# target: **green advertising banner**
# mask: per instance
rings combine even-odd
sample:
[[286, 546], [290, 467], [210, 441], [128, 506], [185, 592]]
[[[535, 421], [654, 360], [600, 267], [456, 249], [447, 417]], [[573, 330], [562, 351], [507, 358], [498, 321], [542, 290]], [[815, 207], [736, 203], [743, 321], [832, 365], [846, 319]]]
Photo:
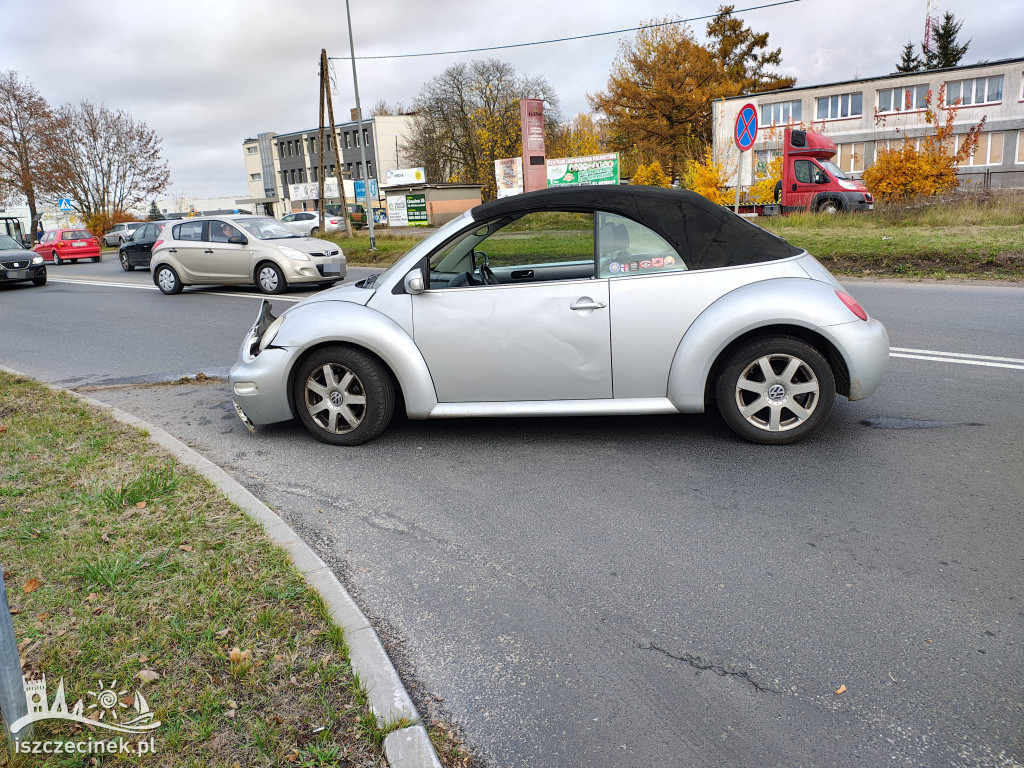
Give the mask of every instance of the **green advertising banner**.
[[561, 186], [619, 184], [619, 157], [618, 152], [598, 155], [567, 158], [548, 158], [547, 163], [547, 178], [549, 187]]
[[425, 194], [405, 195], [408, 223], [411, 226], [425, 226], [429, 225], [426, 206]]

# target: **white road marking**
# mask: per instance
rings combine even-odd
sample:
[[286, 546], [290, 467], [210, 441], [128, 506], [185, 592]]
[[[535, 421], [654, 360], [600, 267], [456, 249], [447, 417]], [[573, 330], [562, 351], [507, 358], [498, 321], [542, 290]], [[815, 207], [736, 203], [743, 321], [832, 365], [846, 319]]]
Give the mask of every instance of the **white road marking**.
[[1024, 359], [958, 353], [918, 349], [890, 347], [892, 352], [906, 353], [920, 355], [938, 355], [946, 357], [964, 358], [1022, 364], [1024, 364]]
[[[49, 277], [48, 282], [71, 284], [94, 285], [93, 286], [138, 289], [152, 291], [159, 291], [158, 286], [122, 282], [81, 279], [57, 278]], [[206, 291], [189, 291], [188, 295], [205, 295], [262, 299], [268, 297], [261, 294]], [[272, 296], [271, 298], [276, 301], [299, 302], [301, 298], [281, 296]]]
[[919, 355], [890, 352], [890, 357], [931, 361], [939, 362], [1011, 369], [1020, 370], [1024, 370], [1024, 365], [1015, 365], [984, 360], [965, 359], [962, 357], [942, 357], [931, 355]]

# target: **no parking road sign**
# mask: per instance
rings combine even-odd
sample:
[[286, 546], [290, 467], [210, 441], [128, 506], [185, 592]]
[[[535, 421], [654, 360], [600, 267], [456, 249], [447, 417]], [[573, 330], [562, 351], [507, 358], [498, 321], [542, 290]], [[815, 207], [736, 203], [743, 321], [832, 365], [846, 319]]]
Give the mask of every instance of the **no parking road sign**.
[[734, 128], [734, 140], [738, 148], [741, 152], [749, 150], [753, 145], [757, 136], [758, 128], [757, 110], [753, 104], [748, 103], [742, 107], [737, 116]]

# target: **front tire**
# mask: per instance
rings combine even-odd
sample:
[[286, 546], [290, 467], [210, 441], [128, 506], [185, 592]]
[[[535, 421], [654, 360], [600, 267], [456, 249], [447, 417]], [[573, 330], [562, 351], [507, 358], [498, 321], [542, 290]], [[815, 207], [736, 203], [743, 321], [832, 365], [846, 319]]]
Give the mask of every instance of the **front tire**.
[[54, 265], [62, 265], [62, 260], [55, 250], [52, 253], [52, 258]]
[[830, 215], [834, 215], [843, 211], [840, 205], [836, 200], [829, 199], [822, 202], [818, 207], [818, 211]]
[[174, 269], [167, 265], [160, 265], [154, 273], [154, 281], [162, 293], [166, 295], [175, 295], [181, 293], [183, 286], [178, 275]]
[[41, 275], [37, 277], [32, 279], [33, 285], [38, 286], [42, 286], [46, 284], [47, 280], [47, 273], [44, 271]]
[[275, 264], [271, 262], [263, 262], [256, 268], [255, 277], [255, 281], [257, 286], [262, 293], [274, 295], [283, 293], [287, 287], [287, 282], [281, 269]]
[[801, 339], [789, 336], [756, 338], [743, 344], [730, 355], [723, 366], [715, 384], [716, 403], [724, 421], [738, 435], [753, 442], [768, 444], [784, 444], [793, 443], [808, 437], [824, 423], [834, 402], [835, 390], [834, 375], [827, 361], [817, 349]]
[[371, 440], [384, 430], [392, 418], [395, 402], [395, 390], [388, 370], [379, 360], [355, 348], [340, 345], [323, 348], [310, 355], [299, 367], [294, 380], [294, 397], [295, 407], [303, 424], [318, 440], [335, 445], [357, 445]]
[[131, 264], [128, 258], [126, 253], [123, 252], [119, 254], [119, 259], [121, 267], [125, 272], [130, 272], [135, 270], [135, 266]]

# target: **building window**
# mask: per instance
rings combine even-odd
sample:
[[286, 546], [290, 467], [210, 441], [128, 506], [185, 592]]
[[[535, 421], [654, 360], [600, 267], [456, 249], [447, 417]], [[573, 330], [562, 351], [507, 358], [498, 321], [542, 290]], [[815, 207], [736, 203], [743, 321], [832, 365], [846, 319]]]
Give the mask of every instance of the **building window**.
[[354, 131], [353, 130], [354, 141], [354, 145], [356, 148], [360, 147], [360, 139], [358, 130]]
[[363, 129], [363, 141], [364, 145], [368, 147], [370, 145], [369, 134], [368, 129]]
[[310, 169], [310, 182], [318, 182], [318, 168], [315, 166]]
[[305, 183], [306, 181], [306, 172], [305, 168], [301, 168], [303, 169], [299, 169], [299, 183]]
[[802, 103], [799, 99], [790, 101], [780, 102], [770, 104], [761, 105], [761, 123], [766, 126], [774, 124], [780, 124], [799, 123], [802, 118]]
[[1017, 145], [1016, 162], [1019, 164], [1024, 164], [1024, 130], [1018, 131], [1017, 140]]
[[849, 118], [862, 116], [862, 92], [839, 94], [817, 99], [817, 110], [816, 119], [820, 120]]
[[927, 105], [927, 98], [930, 87], [926, 84], [888, 89], [882, 89], [878, 91], [878, 109], [880, 113], [885, 113], [925, 109]]
[[859, 173], [863, 171], [864, 143], [846, 143], [837, 145], [837, 151], [834, 161], [839, 166], [842, 171], [850, 173]]
[[317, 138], [312, 136], [309, 140], [310, 153], [313, 154], [317, 153], [316, 146]]
[[998, 103], [1002, 101], [1003, 75], [984, 78], [979, 78], [946, 82], [946, 104], [952, 106], [960, 102], [959, 106], [967, 106], [994, 103]]
[[348, 163], [346, 167], [347, 174], [351, 179], [353, 172], [353, 165], [352, 163]]
[[329, 173], [332, 178], [336, 175], [335, 172], [335, 166], [336, 165], [332, 164], [330, 166]]
[[[971, 156], [958, 164], [960, 167], [969, 166], [998, 165], [1002, 163], [1002, 156], [1004, 135], [1001, 131], [991, 133], [979, 133], [978, 142]], [[957, 134], [956, 139], [956, 149], [958, 152], [968, 136], [965, 134]]]
[[261, 173], [252, 173], [249, 178], [253, 181], [257, 181], [261, 180]]
[[290, 179], [290, 183], [295, 185], [296, 181], [296, 174], [295, 169], [291, 169], [289, 173]]
[[371, 161], [367, 160], [366, 166], [367, 174], [367, 178], [373, 178], [372, 163]]
[[362, 163], [357, 161], [356, 166], [356, 172], [355, 179], [362, 179]]
[[351, 135], [349, 132], [345, 132], [344, 137], [345, 135], [345, 144], [346, 148], [352, 148], [352, 144]]
[[755, 150], [754, 159], [754, 173], [756, 178], [760, 179], [767, 178], [773, 160], [782, 155], [782, 150], [765, 149], [767, 150]]
[[249, 146], [245, 149], [248, 155], [253, 155], [257, 154], [258, 150], [258, 147], [254, 145], [255, 146]]
[[282, 159], [286, 156], [285, 151], [285, 146], [283, 142], [278, 145], [279, 149], [279, 154]]

